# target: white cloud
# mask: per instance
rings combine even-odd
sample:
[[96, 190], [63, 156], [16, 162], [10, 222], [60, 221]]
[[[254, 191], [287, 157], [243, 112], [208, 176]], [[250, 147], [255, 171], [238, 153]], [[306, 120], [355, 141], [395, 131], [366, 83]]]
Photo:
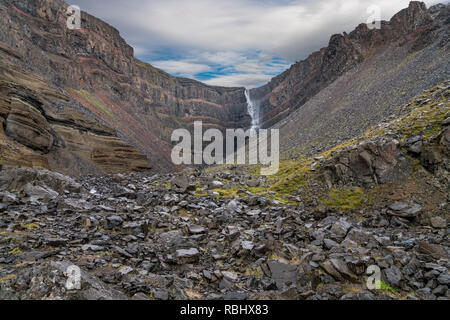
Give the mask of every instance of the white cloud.
[[289, 67], [288, 63], [276, 60], [274, 61], [272, 57], [264, 53], [260, 53], [252, 55], [246, 52], [229, 51], [219, 52], [208, 52], [198, 53], [194, 51], [192, 52], [186, 52], [184, 60], [174, 60], [158, 61], [151, 63], [157, 67], [175, 75], [193, 78], [201, 81], [204, 79], [198, 75], [205, 72], [210, 72], [213, 79], [202, 81], [211, 85], [241, 87], [245, 86], [249, 88], [257, 85], [261, 85], [270, 80], [272, 76], [281, 73]]
[[[198, 56], [194, 64], [207, 65], [233, 65], [235, 70], [252, 74], [265, 74], [261, 69], [263, 64], [246, 63], [243, 59], [242, 53], [263, 52], [259, 57], [260, 62], [267, 61], [267, 57], [281, 57], [292, 62], [302, 60], [314, 51], [326, 45], [332, 34], [352, 31], [360, 23], [365, 23], [370, 15], [367, 11], [368, 7], [374, 4], [380, 6], [382, 19], [387, 20], [394, 14], [409, 5], [409, 0], [278, 0], [191, 0], [187, 1], [173, 0], [76, 0], [80, 6], [118, 28], [123, 36], [136, 48], [136, 54], [150, 59], [156, 56], [160, 58], [156, 53], [168, 48], [178, 56], [183, 63], [177, 64], [167, 62], [163, 69], [169, 72], [188, 74], [193, 73], [198, 66], [189, 66], [191, 53], [196, 52]], [[440, 0], [424, 0], [428, 6], [440, 2]]]
[[[257, 49], [292, 60], [303, 58], [311, 51], [310, 46], [325, 45], [331, 34], [351, 30], [358, 24], [366, 21], [369, 16], [366, 9], [373, 4], [380, 6], [383, 19], [388, 19], [399, 10], [408, 6], [410, 0], [302, 0], [280, 1], [230, 0], [225, 1], [211, 0], [191, 0], [187, 1], [173, 0], [98, 0], [94, 1], [78, 0], [82, 8], [86, 7], [120, 28], [124, 35], [133, 42], [145, 47], [171, 46], [210, 51], [250, 50]], [[440, 0], [427, 0], [427, 4], [435, 4]], [[296, 48], [296, 52], [291, 48]]]
[[166, 60], [164, 61], [156, 61], [152, 63], [156, 67], [161, 69], [169, 73], [176, 74], [180, 76], [188, 77], [192, 77], [196, 74], [204, 72], [208, 72], [212, 70], [210, 66], [204, 64], [192, 63], [184, 61], [172, 60]]
[[239, 51], [238, 47], [236, 51], [219, 51], [215, 52], [201, 51], [196, 51], [192, 52], [191, 59], [200, 60], [212, 65], [230, 65], [242, 63], [246, 61], [247, 57], [243, 54], [238, 52]]
[[259, 85], [262, 85], [270, 80], [273, 76], [266, 75], [259, 73], [249, 73], [247, 74], [234, 74], [219, 76], [215, 78], [208, 80], [204, 81], [205, 84], [216, 86], [237, 87], [241, 87], [252, 88]]

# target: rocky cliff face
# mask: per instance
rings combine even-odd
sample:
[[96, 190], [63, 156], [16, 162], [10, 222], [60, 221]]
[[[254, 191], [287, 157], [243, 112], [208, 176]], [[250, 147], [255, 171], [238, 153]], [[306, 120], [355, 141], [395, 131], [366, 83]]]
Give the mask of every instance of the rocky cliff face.
[[77, 102], [43, 79], [19, 67], [2, 60], [0, 66], [0, 154], [3, 167], [33, 167], [50, 169], [71, 175], [76, 175], [84, 173], [103, 173], [128, 172], [148, 170], [151, 166], [146, 156], [134, 147], [117, 136], [114, 130], [94, 120], [90, 116], [77, 111], [73, 107]]
[[[22, 88], [34, 88], [38, 77], [49, 89], [31, 96], [39, 103], [31, 103], [32, 111], [24, 105], [19, 93], [5, 92], [9, 112], [4, 116], [4, 132], [11, 139], [30, 150], [48, 155], [56, 144], [63, 150], [69, 140], [77, 158], [87, 145], [96, 145], [99, 135], [115, 136], [128, 146], [132, 145], [145, 154], [155, 168], [166, 170], [175, 169], [170, 159], [171, 146], [170, 135], [175, 128], [191, 128], [194, 121], [201, 120], [205, 127], [225, 128], [248, 128], [251, 122], [243, 88], [212, 87], [193, 80], [174, 77], [134, 58], [132, 49], [120, 36], [118, 31], [104, 22], [86, 13], [82, 13], [82, 29], [69, 30], [66, 25], [66, 3], [59, 0], [2, 0], [0, 4], [0, 53], [3, 63], [4, 74], [11, 75], [12, 66], [20, 68]], [[251, 90], [251, 97], [260, 104], [262, 127], [281, 128], [281, 148], [284, 155], [294, 156], [312, 146], [324, 149], [335, 143], [355, 136], [387, 115], [392, 107], [410, 99], [422, 90], [445, 80], [449, 73], [448, 27], [449, 7], [442, 4], [427, 9], [422, 2], [411, 2], [410, 6], [397, 14], [389, 21], [382, 21], [380, 30], [371, 30], [363, 23], [349, 34], [333, 35], [328, 46], [297, 63], [263, 87]], [[93, 148], [89, 154], [89, 164], [94, 160], [106, 164], [115, 155], [117, 168], [124, 166], [123, 159], [131, 156], [126, 152], [122, 154]], [[71, 167], [63, 152], [48, 163], [52, 168]], [[57, 130], [47, 123], [49, 113], [58, 124], [59, 136], [53, 133]], [[74, 127], [94, 133], [95, 137], [79, 136]], [[91, 172], [86, 164], [76, 172]], [[58, 95], [50, 99], [46, 96], [48, 90]], [[143, 167], [139, 159], [139, 164], [131, 167]], [[45, 101], [38, 100], [44, 95]]]
[[432, 43], [436, 36], [436, 30], [448, 21], [448, 7], [442, 5], [436, 6], [428, 11], [424, 3], [412, 1], [408, 7], [398, 13], [389, 21], [381, 21], [381, 29], [369, 29], [366, 24], [361, 24], [351, 33], [337, 34], [332, 36], [328, 46], [310, 55], [306, 60], [296, 63], [288, 70], [275, 78], [269, 83], [263, 87], [251, 90], [252, 99], [259, 101], [261, 106], [261, 122], [264, 127], [269, 127], [283, 119], [288, 115], [302, 106], [318, 93], [348, 71], [361, 64], [383, 54], [389, 48], [407, 47], [405, 56], [410, 55]]
[[[0, 52], [3, 58], [32, 72], [43, 77], [76, 102], [71, 107], [79, 112], [85, 112], [108, 127], [117, 131], [119, 135], [145, 153], [156, 168], [173, 168], [170, 159], [170, 134], [174, 128], [190, 127], [195, 120], [202, 120], [205, 126], [215, 127], [220, 129], [249, 126], [250, 122], [243, 88], [229, 88], [211, 87], [192, 80], [173, 77], [164, 72], [134, 58], [132, 48], [120, 37], [119, 32], [104, 22], [86, 13], [82, 13], [82, 30], [69, 30], [66, 26], [66, 14], [67, 4], [60, 0], [16, 1], [4, 0], [0, 5]], [[52, 142], [43, 136], [37, 148], [42, 149]], [[17, 119], [18, 115], [8, 121], [11, 127]]]

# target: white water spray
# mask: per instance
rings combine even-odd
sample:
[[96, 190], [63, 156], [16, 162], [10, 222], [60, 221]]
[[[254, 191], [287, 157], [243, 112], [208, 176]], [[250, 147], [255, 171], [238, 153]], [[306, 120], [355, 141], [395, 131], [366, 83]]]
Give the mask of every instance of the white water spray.
[[248, 112], [252, 119], [252, 129], [256, 129], [255, 130], [259, 129], [260, 126], [259, 121], [259, 104], [252, 101], [250, 97], [250, 92], [247, 88], [245, 91], [245, 95], [247, 102], [248, 108]]

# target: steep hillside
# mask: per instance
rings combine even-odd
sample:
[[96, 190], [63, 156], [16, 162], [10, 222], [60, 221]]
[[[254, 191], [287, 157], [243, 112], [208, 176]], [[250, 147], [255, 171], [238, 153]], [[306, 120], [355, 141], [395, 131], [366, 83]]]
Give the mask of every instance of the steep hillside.
[[[239, 197], [247, 191], [260, 195], [265, 195], [286, 203], [302, 202], [316, 207], [322, 198], [326, 197], [330, 190], [337, 189], [360, 188], [369, 194], [382, 193], [393, 200], [398, 194], [392, 191], [398, 188], [404, 198], [412, 198], [429, 205], [430, 212], [448, 212], [441, 205], [445, 198], [449, 196], [450, 170], [449, 154], [450, 140], [450, 80], [422, 92], [407, 103], [392, 108], [391, 113], [376, 124], [370, 127], [362, 133], [342, 142], [337, 145], [310, 156], [303, 154], [298, 158], [281, 161], [279, 173], [267, 178], [259, 177], [259, 166], [254, 166], [239, 168], [235, 166], [217, 166], [207, 170], [205, 174], [217, 172], [221, 173], [231, 171], [239, 172], [240, 180], [232, 181], [222, 190], [215, 190], [223, 195]], [[386, 199], [379, 198], [377, 205], [382, 205]], [[359, 208], [364, 203], [358, 203]]]
[[8, 60], [14, 64], [42, 77], [78, 102], [74, 108], [89, 113], [109, 127], [146, 154], [157, 169], [174, 169], [170, 159], [170, 135], [174, 128], [190, 127], [195, 120], [203, 120], [205, 126], [212, 126], [222, 129], [229, 127], [249, 127], [250, 120], [243, 88], [232, 88], [210, 87], [193, 80], [176, 78], [134, 58], [132, 49], [120, 36], [118, 31], [100, 20], [86, 13], [82, 12], [82, 30], [69, 30], [66, 26], [66, 14], [67, 4], [59, 0], [15, 1], [5, 0], [0, 3], [0, 44], [2, 59]]
[[407, 101], [425, 89], [449, 78], [450, 74], [449, 29], [449, 6], [438, 5], [428, 9], [420, 2], [411, 2], [409, 7], [396, 14], [389, 22], [383, 21], [380, 30], [369, 30], [365, 24], [360, 24], [351, 34], [333, 35], [328, 46], [313, 54], [307, 59], [298, 63], [263, 87], [251, 90], [252, 99], [260, 103], [263, 126], [280, 128], [282, 153], [289, 157], [313, 150], [320, 151], [343, 140], [356, 136], [382, 119], [392, 111], [391, 107]]

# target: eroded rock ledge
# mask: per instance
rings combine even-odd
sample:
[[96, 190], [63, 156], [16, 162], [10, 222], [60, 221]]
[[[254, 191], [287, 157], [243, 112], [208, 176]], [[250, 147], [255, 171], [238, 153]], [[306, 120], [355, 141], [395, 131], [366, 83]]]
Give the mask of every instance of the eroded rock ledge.
[[70, 107], [71, 98], [61, 93], [44, 80], [18, 67], [14, 67], [6, 62], [0, 62], [0, 151], [3, 167], [33, 167], [50, 169], [70, 175], [93, 173], [103, 173], [130, 172], [151, 169], [148, 158], [133, 146], [117, 136], [114, 130]]

